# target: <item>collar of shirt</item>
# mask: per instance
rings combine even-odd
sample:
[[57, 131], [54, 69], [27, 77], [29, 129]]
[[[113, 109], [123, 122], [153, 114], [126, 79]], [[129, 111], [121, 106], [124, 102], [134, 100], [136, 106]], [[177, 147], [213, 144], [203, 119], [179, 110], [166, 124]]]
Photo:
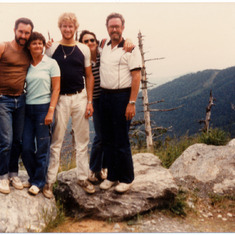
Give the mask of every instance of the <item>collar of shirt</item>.
[[46, 54], [44, 54], [42, 59], [41, 62], [47, 62], [49, 58]]
[[[121, 39], [123, 40], [119, 43], [117, 47], [123, 47], [124, 46], [124, 42], [125, 42], [124, 38]], [[111, 39], [107, 44], [107, 46], [111, 45]]]

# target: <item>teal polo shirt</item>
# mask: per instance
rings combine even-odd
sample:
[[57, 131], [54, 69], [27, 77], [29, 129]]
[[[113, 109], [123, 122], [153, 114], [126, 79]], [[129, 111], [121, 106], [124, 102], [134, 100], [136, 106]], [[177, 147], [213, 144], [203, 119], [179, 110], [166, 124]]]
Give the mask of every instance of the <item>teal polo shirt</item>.
[[51, 78], [54, 77], [60, 77], [60, 69], [55, 59], [50, 58], [46, 55], [44, 55], [40, 63], [35, 66], [31, 64], [28, 70], [28, 72], [26, 78], [26, 104], [43, 104], [50, 103], [51, 97]]

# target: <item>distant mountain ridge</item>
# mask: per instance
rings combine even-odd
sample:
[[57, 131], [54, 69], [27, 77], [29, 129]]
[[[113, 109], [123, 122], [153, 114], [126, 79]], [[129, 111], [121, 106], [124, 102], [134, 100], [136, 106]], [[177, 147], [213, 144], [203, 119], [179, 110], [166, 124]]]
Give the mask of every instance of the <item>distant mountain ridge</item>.
[[[198, 123], [198, 121], [205, 118], [207, 104], [208, 106], [210, 90], [212, 90], [212, 96], [216, 99], [215, 104], [212, 108], [212, 112], [210, 126], [214, 128], [218, 127], [226, 131], [230, 132], [231, 136], [235, 137], [235, 111], [232, 109], [231, 104], [235, 104], [235, 67], [231, 67], [223, 70], [210, 69], [185, 75], [152, 89], [148, 91], [149, 102], [157, 101], [164, 99], [165, 102], [149, 106], [152, 109], [167, 109], [176, 107], [183, 105], [180, 109], [168, 112], [151, 112], [151, 120], [155, 122], [157, 126], [167, 127], [172, 126], [172, 132], [168, 133], [172, 135], [181, 136], [187, 133], [190, 135], [197, 133], [203, 126]], [[143, 107], [140, 99], [138, 99], [137, 106], [137, 114], [135, 118], [137, 120], [143, 119]], [[142, 96], [141, 91], [138, 97]]]

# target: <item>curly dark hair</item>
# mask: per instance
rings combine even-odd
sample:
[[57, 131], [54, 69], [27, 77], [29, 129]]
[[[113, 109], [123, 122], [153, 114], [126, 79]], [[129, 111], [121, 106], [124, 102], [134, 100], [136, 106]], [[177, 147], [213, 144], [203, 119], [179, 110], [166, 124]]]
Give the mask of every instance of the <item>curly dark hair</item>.
[[41, 33], [37, 32], [32, 32], [32, 33], [27, 43], [27, 46], [29, 46], [31, 42], [37, 40], [41, 40], [42, 41], [44, 46], [46, 45], [46, 41], [45, 38]]

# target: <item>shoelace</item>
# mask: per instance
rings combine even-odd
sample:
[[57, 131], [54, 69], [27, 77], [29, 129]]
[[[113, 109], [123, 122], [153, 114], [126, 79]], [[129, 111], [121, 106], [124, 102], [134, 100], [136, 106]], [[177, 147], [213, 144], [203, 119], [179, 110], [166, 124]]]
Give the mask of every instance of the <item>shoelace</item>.
[[6, 180], [2, 180], [2, 185], [5, 186], [9, 186], [9, 184], [8, 180], [4, 179]]
[[14, 177], [11, 179], [18, 183], [20, 182], [20, 179], [18, 177]]

